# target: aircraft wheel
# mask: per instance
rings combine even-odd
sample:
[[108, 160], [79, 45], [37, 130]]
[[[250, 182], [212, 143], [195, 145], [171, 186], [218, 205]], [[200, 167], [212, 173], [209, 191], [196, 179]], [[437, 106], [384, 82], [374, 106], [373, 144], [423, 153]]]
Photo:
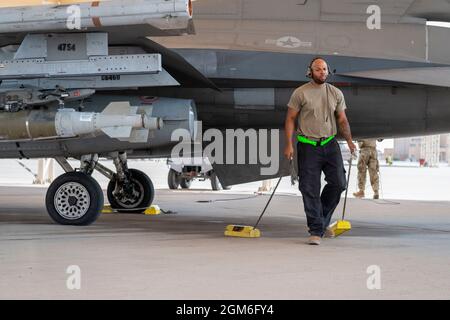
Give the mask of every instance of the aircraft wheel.
[[143, 213], [153, 202], [155, 193], [153, 184], [151, 180], [144, 172], [134, 169], [129, 169], [130, 178], [129, 176], [130, 183], [127, 185], [123, 185], [116, 188], [119, 181], [117, 181], [116, 176], [108, 183], [107, 196], [112, 208], [117, 210], [122, 213]]
[[185, 178], [182, 178], [180, 184], [183, 189], [189, 189], [191, 187], [192, 181], [193, 180], [189, 180]]
[[168, 178], [168, 182], [169, 188], [172, 190], [177, 190], [181, 182], [180, 175], [178, 172], [172, 169], [169, 170]]
[[84, 226], [89, 225], [96, 221], [100, 214], [104, 204], [104, 199], [103, 192], [98, 182], [91, 177], [81, 172], [70, 172], [62, 175], [55, 180], [50, 186], [47, 192], [46, 199], [46, 208], [51, 218], [57, 223], [63, 225], [69, 225]]

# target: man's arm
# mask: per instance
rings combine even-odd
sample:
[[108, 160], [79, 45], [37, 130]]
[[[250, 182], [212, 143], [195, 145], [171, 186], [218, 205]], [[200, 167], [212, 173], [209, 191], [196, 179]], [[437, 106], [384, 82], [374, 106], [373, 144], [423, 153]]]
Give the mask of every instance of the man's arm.
[[286, 116], [285, 125], [285, 135], [286, 145], [284, 154], [287, 159], [289, 160], [293, 159], [294, 155], [294, 150], [292, 140], [295, 129], [295, 122], [299, 113], [300, 112], [292, 108], [288, 108], [288, 111]]
[[337, 126], [338, 124], [340, 134], [342, 135], [347, 142], [348, 145], [352, 154], [356, 151], [356, 147], [353, 141], [350, 127], [345, 111], [344, 111], [337, 113], [336, 117], [337, 121]]

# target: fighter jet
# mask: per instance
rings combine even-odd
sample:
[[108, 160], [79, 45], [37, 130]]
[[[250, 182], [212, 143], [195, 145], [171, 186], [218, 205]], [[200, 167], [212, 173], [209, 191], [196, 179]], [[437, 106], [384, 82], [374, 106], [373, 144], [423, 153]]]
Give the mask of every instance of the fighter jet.
[[[197, 134], [194, 121], [201, 121], [204, 129], [282, 129], [287, 103], [294, 89], [307, 81], [306, 70], [313, 57], [321, 55], [328, 61], [333, 74], [329, 81], [341, 88], [346, 98], [354, 138], [379, 138], [441, 133], [450, 131], [450, 63], [449, 30], [427, 25], [428, 20], [450, 21], [450, 6], [447, 1], [377, 1], [372, 5], [366, 1], [328, 0], [196, 0], [147, 0], [125, 1], [111, 0], [85, 3], [50, 3], [44, 6], [15, 5], [0, 9], [0, 149], [2, 158], [55, 158], [66, 172], [52, 183], [47, 192], [46, 204], [49, 215], [59, 224], [86, 225], [96, 220], [103, 205], [102, 190], [91, 175], [95, 169], [111, 179], [106, 193], [113, 207], [123, 212], [142, 212], [153, 202], [154, 190], [151, 180], [145, 173], [127, 167], [127, 158], [168, 157], [175, 143], [171, 133], [183, 127], [194, 138]], [[282, 164], [276, 174], [261, 176], [261, 164], [213, 164], [215, 171], [224, 186], [289, 174], [289, 166], [282, 157], [283, 134], [279, 134], [280, 141], [272, 151]], [[98, 163], [99, 156], [113, 159], [116, 173]], [[73, 169], [67, 161], [68, 157], [80, 159], [80, 167]]]

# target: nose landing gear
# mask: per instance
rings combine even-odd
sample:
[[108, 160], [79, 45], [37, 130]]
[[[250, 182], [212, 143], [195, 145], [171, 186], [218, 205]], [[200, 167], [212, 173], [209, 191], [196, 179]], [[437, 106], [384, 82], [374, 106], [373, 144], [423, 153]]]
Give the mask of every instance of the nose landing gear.
[[66, 172], [55, 180], [48, 189], [46, 197], [46, 207], [51, 218], [57, 223], [64, 225], [86, 226], [91, 224], [97, 220], [104, 206], [104, 199], [103, 192], [99, 184], [91, 175], [95, 169], [110, 180], [107, 190], [107, 196], [112, 208], [123, 213], [142, 213], [153, 203], [155, 193], [153, 184], [150, 178], [143, 172], [135, 169], [128, 169], [126, 153], [116, 153], [111, 154], [117, 173], [112, 171], [98, 162], [98, 155], [81, 156], [81, 165], [79, 171], [74, 170], [65, 158], [56, 158], [57, 161]]

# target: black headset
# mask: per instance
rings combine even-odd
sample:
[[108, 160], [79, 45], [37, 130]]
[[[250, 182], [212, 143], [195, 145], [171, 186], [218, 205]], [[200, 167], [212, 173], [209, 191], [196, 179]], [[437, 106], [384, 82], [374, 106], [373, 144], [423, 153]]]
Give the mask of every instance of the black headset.
[[[307, 78], [312, 78], [312, 66], [314, 63], [316, 61], [320, 59], [326, 61], [325, 59], [319, 56], [317, 57], [315, 57], [310, 63], [307, 70], [306, 75]], [[327, 79], [331, 74], [332, 76], [332, 73], [328, 64], [327, 62], [327, 69], [328, 75]]]

